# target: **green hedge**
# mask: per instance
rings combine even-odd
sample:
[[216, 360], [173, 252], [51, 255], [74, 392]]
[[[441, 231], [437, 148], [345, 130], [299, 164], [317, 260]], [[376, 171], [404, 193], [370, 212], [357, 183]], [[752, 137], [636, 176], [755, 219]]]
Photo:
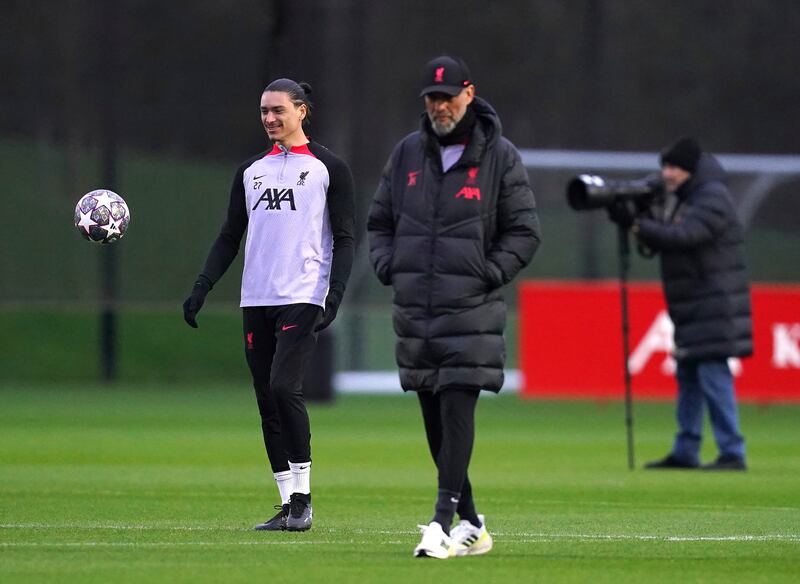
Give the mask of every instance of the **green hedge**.
[[[199, 315], [200, 329], [191, 329], [183, 321], [179, 305], [172, 310], [126, 309], [120, 313], [118, 323], [118, 373], [120, 381], [130, 383], [213, 381], [249, 382], [249, 375], [243, 355], [241, 316], [237, 307], [223, 308], [211, 305]], [[50, 382], [95, 383], [99, 377], [99, 317], [96, 311], [83, 309], [45, 308], [22, 308], [0, 310], [0, 354], [2, 358], [0, 382]], [[337, 369], [391, 370], [395, 368], [393, 334], [389, 310], [356, 311], [344, 308], [331, 329], [335, 339]], [[517, 367], [516, 316], [512, 311], [507, 332], [508, 368]]]

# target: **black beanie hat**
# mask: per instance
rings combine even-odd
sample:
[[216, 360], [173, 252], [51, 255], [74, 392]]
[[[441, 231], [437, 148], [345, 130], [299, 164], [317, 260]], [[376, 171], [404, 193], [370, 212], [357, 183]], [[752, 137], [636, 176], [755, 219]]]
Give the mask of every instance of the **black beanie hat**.
[[681, 168], [691, 173], [695, 172], [702, 152], [698, 143], [693, 137], [683, 137], [661, 151], [661, 165], [670, 164]]

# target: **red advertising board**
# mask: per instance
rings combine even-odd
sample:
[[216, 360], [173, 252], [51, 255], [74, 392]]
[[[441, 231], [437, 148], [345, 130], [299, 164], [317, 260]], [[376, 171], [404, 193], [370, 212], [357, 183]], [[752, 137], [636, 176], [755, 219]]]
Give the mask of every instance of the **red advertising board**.
[[[619, 284], [613, 281], [594, 282], [538, 281], [522, 283], [520, 287], [520, 369], [522, 377], [522, 395], [534, 398], [592, 398], [621, 399], [624, 394], [621, 306]], [[800, 286], [754, 285], [752, 289], [755, 354], [751, 358], [728, 360], [736, 378], [737, 397], [747, 401], [800, 401]], [[629, 285], [630, 359], [633, 395], [638, 399], [673, 399], [675, 394], [674, 361], [671, 356], [673, 326], [667, 314], [660, 283], [635, 283]]]

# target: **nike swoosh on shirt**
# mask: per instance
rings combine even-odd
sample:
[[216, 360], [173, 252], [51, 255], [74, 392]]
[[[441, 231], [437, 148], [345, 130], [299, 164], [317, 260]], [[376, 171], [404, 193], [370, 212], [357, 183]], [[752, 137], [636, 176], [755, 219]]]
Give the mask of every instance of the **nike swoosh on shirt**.
[[259, 176], [254, 176], [253, 179], [254, 180], [260, 179], [261, 178], [267, 175], [261, 175]]
[[281, 328], [282, 331], [286, 331], [293, 328], [295, 328], [299, 325], [294, 324], [292, 325], [283, 325]]

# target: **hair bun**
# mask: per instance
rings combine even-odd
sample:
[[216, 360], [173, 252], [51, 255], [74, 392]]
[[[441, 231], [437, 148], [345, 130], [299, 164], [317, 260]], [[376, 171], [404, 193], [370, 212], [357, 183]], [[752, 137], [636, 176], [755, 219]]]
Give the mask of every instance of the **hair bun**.
[[306, 82], [302, 81], [298, 83], [298, 86], [303, 89], [303, 90], [306, 95], [310, 95], [312, 93], [312, 89], [310, 84]]

